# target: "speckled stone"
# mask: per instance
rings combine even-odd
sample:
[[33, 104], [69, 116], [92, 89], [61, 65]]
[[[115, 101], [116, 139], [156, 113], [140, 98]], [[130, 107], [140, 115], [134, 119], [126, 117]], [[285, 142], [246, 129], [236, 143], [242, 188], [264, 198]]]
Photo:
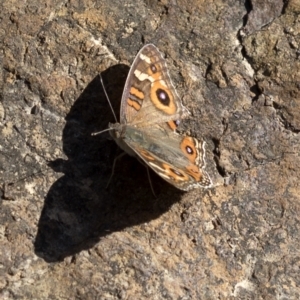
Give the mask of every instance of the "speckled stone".
[[[173, 299], [300, 299], [300, 294], [300, 183], [300, 21], [298, 1], [185, 1], [109, 1], [73, 0], [23, 1], [3, 0], [0, 5], [0, 227], [0, 299]], [[121, 153], [107, 133], [93, 137], [91, 133], [105, 129], [114, 121], [98, 77], [100, 71], [114, 109], [118, 113], [123, 88], [130, 65], [140, 48], [147, 43], [153, 43], [165, 54], [172, 78], [185, 105], [192, 115], [181, 123], [181, 130], [206, 141], [207, 170], [215, 183], [211, 190], [196, 190], [186, 193], [177, 190], [151, 172], [152, 184], [157, 194], [157, 199], [152, 196], [145, 167], [133, 158], [125, 156], [118, 161], [110, 186], [106, 189], [114, 158]]]

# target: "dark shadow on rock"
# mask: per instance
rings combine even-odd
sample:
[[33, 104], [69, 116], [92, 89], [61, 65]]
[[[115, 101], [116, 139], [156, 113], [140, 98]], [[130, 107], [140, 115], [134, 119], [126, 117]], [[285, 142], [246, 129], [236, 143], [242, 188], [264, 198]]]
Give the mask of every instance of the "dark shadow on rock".
[[[54, 183], [48, 192], [38, 226], [38, 232], [34, 245], [36, 254], [49, 262], [59, 261], [82, 250], [91, 248], [104, 236], [112, 232], [135, 225], [151, 221], [167, 211], [171, 206], [181, 198], [182, 193], [178, 190], [162, 180], [155, 174], [151, 172], [152, 183], [159, 199], [155, 199], [151, 191], [145, 167], [135, 159], [126, 155], [117, 162], [114, 176], [108, 189], [105, 188], [111, 172], [114, 158], [121, 153], [114, 141], [110, 139], [108, 132], [95, 136], [91, 136], [92, 132], [100, 131], [107, 128], [109, 122], [114, 122], [113, 116], [97, 76], [87, 87], [76, 101], [66, 118], [67, 122], [63, 132], [63, 149], [69, 160], [60, 159], [49, 163], [54, 171], [65, 173], [62, 177]], [[120, 101], [128, 70], [128, 66], [118, 65], [107, 69], [102, 75], [106, 89], [116, 113], [119, 113]]]

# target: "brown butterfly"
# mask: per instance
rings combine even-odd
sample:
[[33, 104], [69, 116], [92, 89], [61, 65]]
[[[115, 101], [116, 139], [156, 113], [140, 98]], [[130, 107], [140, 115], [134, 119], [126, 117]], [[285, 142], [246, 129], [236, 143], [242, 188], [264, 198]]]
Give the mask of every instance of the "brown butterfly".
[[208, 174], [205, 170], [205, 142], [189, 136], [179, 134], [176, 129], [181, 119], [189, 115], [188, 111], [183, 105], [171, 81], [165, 60], [157, 48], [152, 44], [148, 44], [143, 47], [137, 55], [132, 65], [127, 78], [121, 102], [120, 119], [120, 123], [109, 124], [110, 133], [117, 143], [124, 151], [133, 156], [137, 156], [143, 160], [146, 164], [165, 180], [179, 189], [187, 191], [196, 188], [202, 187], [207, 188], [212, 186], [212, 182]]

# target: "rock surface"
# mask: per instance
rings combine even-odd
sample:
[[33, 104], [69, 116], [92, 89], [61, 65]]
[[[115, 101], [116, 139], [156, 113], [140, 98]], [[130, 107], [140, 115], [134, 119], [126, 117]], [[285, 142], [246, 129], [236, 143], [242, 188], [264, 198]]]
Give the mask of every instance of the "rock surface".
[[[1, 80], [0, 117], [0, 241], [0, 299], [300, 299], [300, 182], [300, 6], [298, 0], [276, 1], [166, 1], [60, 1], [24, 1], [3, 0], [0, 5]], [[153, 43], [165, 54], [172, 78], [184, 103], [193, 115], [182, 123], [182, 130], [206, 141], [207, 170], [214, 181], [213, 189], [180, 192], [151, 172], [152, 183], [158, 197], [152, 196], [145, 168], [134, 159], [126, 156], [119, 160], [110, 187], [105, 189], [115, 157], [121, 152], [107, 134], [91, 136], [92, 132], [104, 129], [113, 118], [99, 81], [100, 71], [115, 110], [119, 111], [120, 99], [129, 67], [139, 49], [146, 43]]]

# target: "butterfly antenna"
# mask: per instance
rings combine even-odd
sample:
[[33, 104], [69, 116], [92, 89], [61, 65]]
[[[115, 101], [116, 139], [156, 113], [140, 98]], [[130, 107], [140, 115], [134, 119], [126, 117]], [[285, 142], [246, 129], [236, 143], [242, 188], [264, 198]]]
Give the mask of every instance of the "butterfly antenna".
[[90, 134], [93, 136], [100, 134], [102, 134], [104, 132], [109, 131], [114, 129], [112, 128], [108, 128], [104, 130], [98, 132], [92, 133]]
[[111, 104], [111, 102], [106, 91], [103, 81], [101, 74], [101, 72], [99, 75], [101, 84], [104, 91], [105, 95], [110, 107], [116, 122], [118, 122], [113, 108]]

